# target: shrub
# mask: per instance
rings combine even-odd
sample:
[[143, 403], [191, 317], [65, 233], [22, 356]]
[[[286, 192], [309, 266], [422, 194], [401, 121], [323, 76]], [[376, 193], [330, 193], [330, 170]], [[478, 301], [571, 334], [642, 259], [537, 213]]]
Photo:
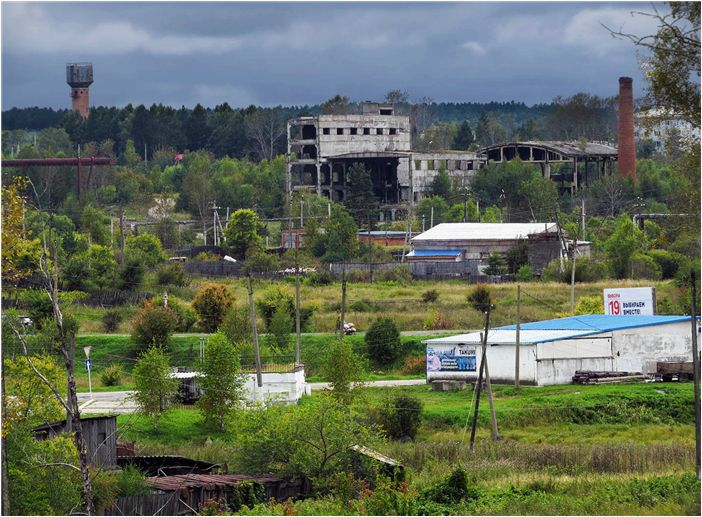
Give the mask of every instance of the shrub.
[[118, 476], [119, 495], [124, 496], [145, 495], [151, 492], [150, 487], [145, 482], [146, 477], [136, 468], [132, 465], [128, 465], [122, 469], [122, 470]]
[[453, 321], [445, 316], [439, 311], [433, 308], [425, 319], [423, 323], [423, 330], [438, 330], [453, 329]]
[[208, 332], [214, 332], [221, 324], [225, 315], [233, 305], [233, 298], [225, 285], [217, 284], [209, 284], [200, 289], [195, 298], [192, 305], [200, 318], [202, 328]]
[[309, 285], [317, 287], [329, 285], [333, 283], [333, 277], [329, 271], [320, 271], [322, 272], [312, 273], [307, 277], [306, 281]]
[[122, 379], [124, 375], [124, 371], [122, 365], [118, 363], [113, 363], [108, 367], [103, 370], [100, 374], [100, 380], [103, 386], [116, 386], [121, 384]]
[[468, 486], [468, 479], [467, 474], [462, 466], [457, 466], [448, 478], [431, 487], [423, 492], [421, 496], [422, 499], [441, 504], [454, 504], [466, 499], [476, 499], [478, 496], [477, 488]]
[[141, 255], [136, 255], [134, 256], [127, 256], [124, 267], [120, 270], [121, 282], [121, 289], [128, 291], [134, 291], [141, 285], [146, 270]]
[[178, 262], [171, 262], [173, 263], [164, 264], [157, 270], [157, 281], [159, 285], [164, 286], [172, 285], [179, 287], [185, 287], [190, 283], [190, 279], [186, 274], [185, 270], [182, 264]]
[[103, 315], [102, 320], [103, 328], [106, 333], [112, 333], [116, 331], [123, 318], [119, 312], [115, 311], [108, 311]]
[[374, 272], [375, 278], [380, 281], [394, 281], [403, 284], [411, 282], [412, 278], [408, 265], [400, 265], [391, 269], [387, 269]]
[[601, 296], [586, 296], [580, 298], [577, 303], [575, 307], [575, 315], [592, 314], [604, 314], [603, 300]]
[[366, 299], [362, 299], [356, 301], [349, 305], [349, 310], [356, 312], [373, 312], [377, 309], [373, 303]]
[[[275, 312], [281, 306], [289, 313], [294, 322], [295, 314], [295, 304], [293, 295], [290, 293], [287, 287], [274, 287], [265, 292], [263, 298], [256, 302], [257, 307], [261, 314], [267, 327], [268, 327]], [[307, 306], [305, 307], [300, 307], [300, 321], [301, 329], [305, 329], [315, 310], [315, 306]]]
[[251, 321], [248, 306], [238, 306], [234, 305], [227, 313], [222, 323], [218, 329], [218, 331], [222, 332], [229, 341], [234, 344], [238, 344], [250, 340], [252, 337]]
[[631, 277], [635, 279], [651, 279], [655, 280], [661, 278], [661, 267], [651, 256], [637, 252], [631, 256], [629, 263], [631, 270]]
[[165, 259], [165, 255], [160, 241], [156, 235], [149, 233], [141, 233], [139, 235], [127, 238], [125, 248], [125, 254], [130, 257], [138, 257], [140, 262], [147, 267], [152, 268]]
[[522, 282], [526, 282], [530, 281], [534, 279], [534, 272], [530, 265], [523, 265], [517, 270], [516, 277], [515, 275], [516, 280]]
[[345, 339], [340, 339], [332, 342], [325, 352], [322, 368], [322, 373], [324, 377], [332, 386], [332, 396], [338, 400], [345, 402], [349, 402], [353, 395], [358, 382], [362, 380], [365, 369], [364, 361], [355, 353], [351, 344]]
[[168, 306], [174, 313], [176, 317], [176, 324], [175, 331], [180, 332], [190, 332], [197, 321], [198, 318], [195, 310], [176, 299], [172, 297], [170, 297]]
[[661, 275], [663, 279], [667, 279], [674, 278], [681, 264], [684, 260], [684, 257], [676, 253], [663, 250], [654, 249], [647, 252], [647, 255], [653, 259], [657, 263], [661, 270]]
[[142, 345], [167, 347], [171, 335], [175, 330], [177, 323], [177, 318], [175, 313], [170, 309], [159, 306], [155, 306], [152, 302], [147, 301], [140, 310], [137, 311], [132, 321], [132, 340], [137, 343]]
[[426, 291], [422, 294], [421, 299], [424, 303], [432, 303], [437, 301], [439, 297], [439, 292], [435, 289], [431, 289]]
[[[590, 257], [584, 257], [576, 259], [576, 265], [575, 278], [576, 282], [596, 282], [610, 277], [607, 264], [603, 261], [599, 261]], [[564, 264], [563, 271], [560, 270], [560, 259], [555, 259], [548, 264], [543, 270], [541, 278], [544, 281], [570, 283], [571, 277], [571, 264], [570, 260], [564, 260]]]
[[426, 370], [426, 356], [411, 356], [405, 358], [401, 371], [402, 374], [409, 375], [424, 373]]
[[416, 397], [408, 395], [400, 395], [392, 398], [381, 410], [380, 415], [381, 425], [385, 430], [389, 438], [396, 439], [409, 438], [414, 440], [421, 422], [422, 414], [422, 402]]
[[219, 261], [222, 259], [221, 258], [218, 254], [212, 253], [211, 254], [203, 251], [199, 253], [192, 259], [196, 261], [207, 262], [214, 262]]
[[487, 312], [491, 305], [491, 294], [489, 289], [483, 285], [479, 285], [471, 290], [467, 297], [467, 301], [470, 307], [482, 313]]
[[267, 340], [272, 347], [282, 351], [286, 349], [290, 343], [291, 333], [294, 321], [285, 307], [280, 306], [275, 311], [267, 328], [268, 333]]
[[385, 366], [390, 364], [396, 360], [400, 355], [402, 351], [402, 346], [399, 332], [395, 323], [391, 318], [377, 318], [371, 325], [365, 336], [368, 357], [373, 361], [376, 366]]

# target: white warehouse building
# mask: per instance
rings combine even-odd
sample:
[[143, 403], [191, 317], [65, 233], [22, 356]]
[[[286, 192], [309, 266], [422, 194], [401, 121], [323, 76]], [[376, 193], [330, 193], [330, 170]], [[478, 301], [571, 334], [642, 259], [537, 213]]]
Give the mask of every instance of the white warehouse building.
[[[520, 326], [520, 385], [541, 385], [569, 384], [577, 370], [620, 371], [654, 373], [658, 361], [692, 361], [691, 327], [690, 316], [629, 316], [583, 315], [565, 318], [526, 323]], [[481, 332], [426, 340], [427, 382], [435, 380], [473, 380], [477, 378], [481, 357]], [[515, 378], [516, 328], [512, 325], [492, 329], [488, 331], [487, 356], [491, 381], [497, 383], [513, 383]], [[699, 321], [697, 325], [698, 343], [700, 339]]]

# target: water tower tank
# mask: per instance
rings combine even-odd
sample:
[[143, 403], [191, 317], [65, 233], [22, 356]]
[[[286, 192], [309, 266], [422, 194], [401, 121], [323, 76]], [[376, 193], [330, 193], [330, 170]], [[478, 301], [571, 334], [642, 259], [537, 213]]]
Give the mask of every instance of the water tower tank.
[[93, 70], [92, 63], [69, 63], [66, 65], [67, 83], [73, 88], [88, 88], [93, 82]]

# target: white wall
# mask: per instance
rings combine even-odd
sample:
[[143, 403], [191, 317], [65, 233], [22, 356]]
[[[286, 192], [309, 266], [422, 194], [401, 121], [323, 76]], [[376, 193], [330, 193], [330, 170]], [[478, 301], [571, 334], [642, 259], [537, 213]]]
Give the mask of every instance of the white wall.
[[259, 388], [256, 382], [256, 374], [247, 374], [244, 387], [246, 394], [246, 398], [248, 402], [268, 402], [280, 404], [289, 404], [297, 402], [304, 394], [310, 394], [305, 379], [304, 369], [300, 368], [298, 371], [291, 373], [262, 373], [263, 386]]

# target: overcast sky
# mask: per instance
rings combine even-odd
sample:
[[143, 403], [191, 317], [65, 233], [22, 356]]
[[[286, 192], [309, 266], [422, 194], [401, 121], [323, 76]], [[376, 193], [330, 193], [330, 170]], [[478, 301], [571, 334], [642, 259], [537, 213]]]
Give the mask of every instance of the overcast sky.
[[611, 37], [600, 23], [642, 35], [656, 32], [651, 18], [630, 15], [633, 10], [650, 10], [651, 4], [611, 2], [587, 3], [539, 2], [415, 3], [63, 3], [2, 2], [2, 108], [37, 106], [70, 108], [69, 89], [65, 82], [65, 63], [86, 60], [94, 65], [94, 82], [90, 90], [91, 105], [117, 106], [158, 103], [191, 107], [198, 103], [212, 107], [225, 101], [233, 106], [317, 104], [339, 92], [355, 100], [380, 100], [388, 89], [407, 89], [411, 98], [430, 97], [438, 101], [522, 101], [532, 105], [582, 91], [603, 96], [616, 95], [619, 76], [633, 76], [636, 97], [643, 92], [643, 80], [634, 45]]

